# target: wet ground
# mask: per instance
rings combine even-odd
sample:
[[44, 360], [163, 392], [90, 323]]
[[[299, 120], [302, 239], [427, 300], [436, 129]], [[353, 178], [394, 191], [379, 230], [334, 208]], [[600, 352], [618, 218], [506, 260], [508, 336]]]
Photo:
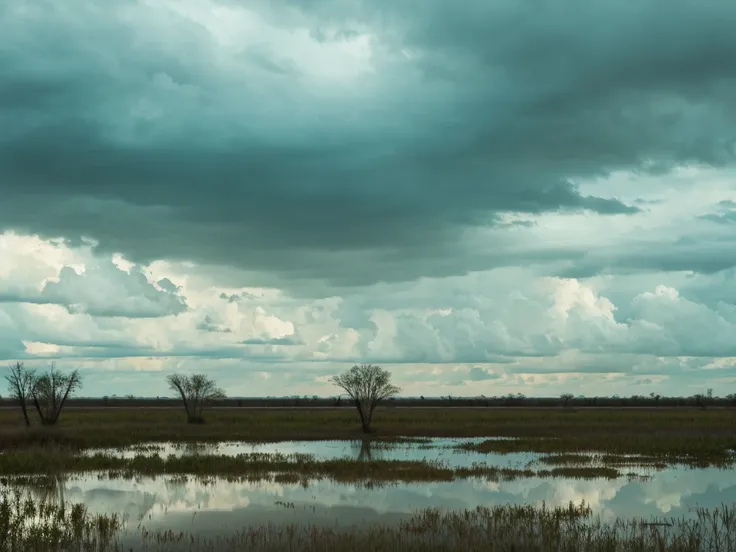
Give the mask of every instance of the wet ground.
[[[371, 488], [322, 480], [303, 485], [266, 482], [232, 482], [222, 478], [202, 479], [178, 476], [141, 477], [134, 479], [111, 478], [103, 474], [68, 474], [45, 488], [24, 486], [22, 490], [39, 499], [85, 504], [90, 513], [125, 514], [129, 521], [129, 531], [135, 532], [142, 524], [148, 531], [167, 530], [191, 532], [206, 537], [230, 534], [244, 527], [266, 523], [298, 522], [343, 527], [365, 522], [393, 522], [426, 507], [459, 510], [502, 504], [524, 504], [562, 506], [583, 501], [604, 519], [643, 517], [687, 517], [696, 505], [708, 508], [736, 501], [736, 470], [713, 468], [695, 469], [673, 465], [662, 470], [646, 468], [623, 469], [648, 477], [586, 480], [536, 477], [498, 482], [470, 479], [442, 482], [402, 484]], [[167, 444], [115, 451], [117, 455], [154, 454], [174, 454], [305, 453], [320, 459], [344, 458], [441, 461], [452, 467], [469, 466], [476, 462], [505, 467], [521, 468], [538, 465], [539, 454], [482, 454], [457, 451], [455, 447], [469, 439], [433, 439], [417, 442], [395, 444], [335, 441], [288, 442], [259, 444], [228, 443], [195, 446]]]

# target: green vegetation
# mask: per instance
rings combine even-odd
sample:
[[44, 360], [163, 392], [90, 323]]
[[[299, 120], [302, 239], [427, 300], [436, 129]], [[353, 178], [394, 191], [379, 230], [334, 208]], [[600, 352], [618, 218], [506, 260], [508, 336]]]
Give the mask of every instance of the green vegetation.
[[210, 540], [192, 534], [147, 530], [143, 524], [130, 533], [124, 549], [117, 532], [127, 524], [115, 516], [89, 515], [82, 506], [75, 505], [68, 509], [46, 502], [36, 502], [17, 493], [0, 493], [0, 552], [17, 550], [47, 552], [66, 550], [109, 552], [140, 549], [158, 551], [221, 552], [298, 550], [309, 552], [361, 550], [372, 551], [432, 552], [477, 551], [506, 552], [528, 550], [543, 552], [645, 552], [653, 551], [684, 552], [712, 552], [733, 550], [736, 545], [736, 517], [733, 506], [726, 505], [710, 510], [698, 509], [692, 519], [641, 520], [620, 519], [608, 524], [594, 517], [590, 508], [583, 504], [559, 508], [524, 506], [501, 506], [454, 512], [426, 509], [394, 523], [335, 528], [301, 524], [251, 526], [236, 531], [231, 535]]

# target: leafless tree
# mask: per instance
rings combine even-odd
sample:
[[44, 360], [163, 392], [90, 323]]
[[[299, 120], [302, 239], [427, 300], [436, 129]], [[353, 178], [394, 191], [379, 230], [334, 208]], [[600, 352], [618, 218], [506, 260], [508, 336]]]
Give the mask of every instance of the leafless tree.
[[216, 399], [222, 399], [226, 396], [223, 390], [216, 387], [215, 381], [203, 374], [194, 374], [189, 376], [178, 374], [172, 374], [167, 377], [167, 381], [171, 389], [180, 395], [184, 403], [188, 423], [203, 423], [202, 411], [205, 404]]
[[26, 426], [30, 427], [31, 423], [29, 418], [27, 405], [31, 397], [31, 390], [35, 380], [35, 374], [34, 370], [25, 367], [22, 362], [17, 362], [10, 366], [10, 374], [4, 377], [8, 383], [8, 387], [11, 398], [17, 400], [22, 410]]
[[560, 396], [561, 400], [562, 399], [564, 408], [567, 408], [570, 402], [570, 401], [574, 399], [574, 395], [571, 393], [565, 393]]
[[398, 394], [400, 392], [400, 388], [390, 383], [391, 373], [375, 365], [355, 365], [349, 370], [331, 379], [332, 383], [345, 391], [355, 403], [360, 417], [362, 432], [369, 433], [374, 410], [380, 401]]
[[30, 396], [37, 411], [42, 424], [47, 426], [56, 424], [67, 398], [82, 387], [82, 379], [78, 370], [74, 370], [68, 376], [57, 371], [53, 362], [51, 368], [45, 373], [34, 377], [30, 390]]

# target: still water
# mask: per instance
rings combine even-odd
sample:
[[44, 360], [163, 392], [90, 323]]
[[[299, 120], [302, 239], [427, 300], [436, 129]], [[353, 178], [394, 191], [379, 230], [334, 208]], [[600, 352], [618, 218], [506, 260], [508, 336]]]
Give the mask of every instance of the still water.
[[[694, 469], [683, 467], [670, 467], [660, 471], [648, 470], [650, 477], [644, 480], [628, 478], [583, 480], [538, 477], [497, 482], [469, 479], [446, 482], [414, 483], [371, 488], [322, 480], [309, 482], [308, 486], [268, 482], [231, 482], [218, 478], [199, 479], [167, 476], [143, 477], [133, 479], [111, 478], [103, 474], [70, 474], [57, 480], [55, 489], [23, 488], [35, 498], [85, 504], [90, 513], [121, 514], [127, 516], [130, 529], [142, 525], [149, 531], [168, 530], [196, 533], [204, 537], [230, 534], [245, 527], [265, 523], [297, 522], [344, 527], [360, 523], [397, 521], [422, 508], [465, 509], [502, 504], [566, 505], [583, 501], [605, 520], [621, 517], [672, 517], [689, 516], [696, 505], [709, 508], [736, 501], [736, 471], [716, 468]], [[353, 457], [407, 460], [439, 460], [454, 466], [464, 466], [480, 461], [495, 465], [518, 467], [534, 465], [536, 454], [491, 455], [460, 453], [453, 448], [462, 440], [440, 439], [422, 443], [403, 443], [394, 447], [378, 446], [366, 451], [365, 443], [335, 442], [296, 442], [252, 445], [231, 443], [193, 448], [165, 445], [155, 450], [148, 448], [145, 454], [231, 454], [254, 452], [309, 453], [319, 459]], [[123, 455], [142, 453], [139, 449], [115, 452]]]
[[315, 460], [352, 459], [367, 460], [428, 461], [439, 461], [452, 468], [469, 467], [476, 463], [485, 463], [499, 467], [524, 468], [534, 462], [538, 455], [526, 453], [496, 454], [487, 454], [457, 450], [457, 446], [464, 443], [475, 443], [484, 441], [489, 438], [462, 439], [446, 438], [435, 438], [409, 442], [341, 441], [290, 441], [263, 443], [232, 442], [187, 444], [183, 443], [146, 444], [118, 449], [89, 449], [86, 454], [108, 453], [118, 457], [131, 458], [140, 455], [180, 456], [197, 454], [202, 455], [221, 455], [234, 456], [240, 454], [262, 453], [267, 454], [307, 454], [313, 456]]

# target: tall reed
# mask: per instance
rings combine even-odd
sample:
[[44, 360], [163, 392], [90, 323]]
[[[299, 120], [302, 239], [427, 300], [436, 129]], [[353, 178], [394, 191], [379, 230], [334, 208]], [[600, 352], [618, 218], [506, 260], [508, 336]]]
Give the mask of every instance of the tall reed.
[[690, 517], [656, 520], [620, 519], [605, 523], [584, 503], [552, 508], [534, 505], [479, 507], [474, 510], [448, 511], [429, 508], [389, 523], [351, 526], [322, 526], [294, 523], [253, 526], [213, 539], [205, 539], [192, 532], [150, 531], [140, 526], [132, 533], [120, 533], [126, 524], [118, 516], [90, 515], [81, 504], [65, 507], [50, 501], [35, 502], [16, 493], [0, 493], [0, 552], [123, 552], [138, 551], [179, 552], [272, 552], [283, 551], [316, 552], [390, 551], [405, 552], [527, 552], [736, 552], [736, 504], [711, 509], [697, 508]]
[[47, 552], [65, 550], [84, 552], [103, 552], [116, 549], [116, 536], [122, 525], [122, 520], [117, 516], [90, 516], [83, 504], [74, 504], [68, 507], [49, 501], [36, 502], [30, 497], [23, 498], [21, 491], [9, 492], [0, 490], [0, 552]]

